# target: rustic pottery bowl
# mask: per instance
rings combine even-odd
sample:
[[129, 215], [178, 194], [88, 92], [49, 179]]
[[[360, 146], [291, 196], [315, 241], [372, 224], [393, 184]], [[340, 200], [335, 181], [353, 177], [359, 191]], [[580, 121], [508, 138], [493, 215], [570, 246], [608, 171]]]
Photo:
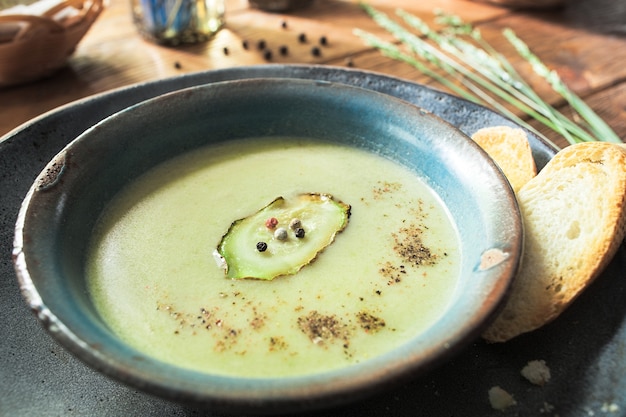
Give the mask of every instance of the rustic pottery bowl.
[[[171, 400], [228, 411], [274, 413], [327, 407], [358, 399], [403, 380], [428, 372], [476, 339], [502, 304], [519, 263], [523, 232], [518, 208], [509, 184], [491, 159], [461, 132], [440, 119], [404, 101], [360, 88], [320, 81], [276, 79], [257, 79], [215, 83], [170, 93], [125, 109], [90, 128], [61, 151], [37, 178], [24, 201], [17, 222], [13, 256], [22, 294], [47, 331], [63, 346], [94, 369], [131, 386]], [[461, 246], [461, 273], [452, 300], [441, 318], [415, 338], [385, 354], [336, 370], [308, 375], [276, 378], [241, 378], [198, 372], [161, 362], [125, 344], [105, 323], [94, 307], [85, 283], [85, 256], [91, 233], [105, 205], [127, 184], [156, 165], [181, 153], [191, 151], [214, 141], [263, 136], [305, 137], [340, 143], [372, 151], [405, 166], [416, 173], [439, 195], [456, 225]]]

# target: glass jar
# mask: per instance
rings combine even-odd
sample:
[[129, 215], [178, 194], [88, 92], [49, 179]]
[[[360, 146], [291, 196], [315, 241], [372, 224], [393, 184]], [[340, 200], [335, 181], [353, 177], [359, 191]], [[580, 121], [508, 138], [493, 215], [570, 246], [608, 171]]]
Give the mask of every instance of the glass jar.
[[205, 41], [212, 37], [224, 25], [224, 0], [131, 0], [133, 21], [143, 36], [157, 43], [173, 46], [184, 44], [191, 44]]

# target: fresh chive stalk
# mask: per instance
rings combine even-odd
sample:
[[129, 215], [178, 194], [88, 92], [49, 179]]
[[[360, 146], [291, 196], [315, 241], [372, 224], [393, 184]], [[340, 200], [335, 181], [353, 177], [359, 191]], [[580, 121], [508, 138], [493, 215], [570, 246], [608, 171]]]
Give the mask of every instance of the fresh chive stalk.
[[551, 87], [565, 99], [570, 105], [587, 123], [589, 128], [595, 133], [596, 137], [601, 137], [605, 141], [623, 143], [617, 135], [584, 101], [569, 89], [561, 79], [556, 71], [548, 69], [546, 65], [535, 55], [531, 52], [529, 48], [512, 30], [507, 28], [502, 33], [516, 49], [520, 55], [530, 63], [535, 73], [541, 76], [550, 83]]
[[356, 35], [388, 57], [407, 63], [456, 94], [470, 101], [489, 106], [502, 113], [527, 129], [542, 137], [541, 133], [510, 109], [513, 108], [536, 120], [562, 136], [571, 144], [587, 141], [602, 141], [623, 143], [610, 127], [580, 98], [568, 88], [555, 71], [549, 69], [510, 28], [505, 29], [502, 34], [512, 44], [519, 55], [529, 63], [537, 74], [546, 80], [554, 91], [567, 101], [584, 122], [579, 124], [568, 118], [542, 99], [521, 76], [507, 59], [497, 51], [481, 36], [480, 31], [457, 16], [437, 12], [438, 22], [444, 25], [443, 31], [434, 31], [420, 18], [400, 9], [395, 12], [403, 21], [405, 25], [398, 23], [368, 4], [360, 3], [362, 7], [377, 24], [392, 34], [400, 44], [385, 41], [370, 33], [359, 29], [354, 30]]

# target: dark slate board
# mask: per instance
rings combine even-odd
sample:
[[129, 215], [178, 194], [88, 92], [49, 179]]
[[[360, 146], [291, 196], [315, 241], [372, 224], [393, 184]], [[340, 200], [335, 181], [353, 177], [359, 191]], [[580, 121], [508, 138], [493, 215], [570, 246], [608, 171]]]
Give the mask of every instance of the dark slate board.
[[[39, 325], [21, 298], [11, 259], [13, 228], [21, 202], [36, 175], [59, 150], [89, 126], [118, 110], [160, 94], [204, 83], [243, 78], [276, 77], [317, 79], [355, 85], [391, 94], [423, 107], [470, 134], [480, 127], [514, 123], [491, 111], [424, 86], [375, 73], [325, 66], [266, 65], [204, 72], [129, 87], [90, 97], [57, 109], [21, 126], [0, 140], [0, 416], [218, 416], [210, 410], [192, 409], [151, 396], [113, 381], [88, 368], [55, 343]], [[360, 416], [556, 416], [565, 417], [601, 415], [626, 416], [626, 247], [622, 246], [614, 260], [602, 275], [562, 316], [548, 326], [504, 344], [488, 345], [478, 339], [450, 361], [425, 376], [394, 386], [368, 399], [341, 407], [314, 412], [308, 415]], [[520, 376], [520, 369], [532, 359], [545, 359], [552, 372], [552, 380], [543, 387], [534, 386]], [[514, 394], [517, 404], [503, 413], [490, 407], [486, 391], [495, 384]], [[553, 156], [555, 148], [531, 135], [531, 144], [537, 164], [540, 168]]]

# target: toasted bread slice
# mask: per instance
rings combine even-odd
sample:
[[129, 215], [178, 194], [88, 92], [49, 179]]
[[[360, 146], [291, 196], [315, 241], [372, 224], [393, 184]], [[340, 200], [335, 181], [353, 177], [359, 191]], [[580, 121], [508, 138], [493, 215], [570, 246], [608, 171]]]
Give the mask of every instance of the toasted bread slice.
[[514, 191], [516, 192], [527, 182], [537, 174], [536, 167], [526, 133], [522, 129], [505, 126], [497, 126], [483, 128], [477, 131], [472, 135], [472, 139], [484, 150], [488, 153], [501, 169], [511, 184]]
[[624, 239], [626, 228], [626, 147], [604, 142], [589, 142], [569, 146], [558, 153], [537, 175], [521, 188], [517, 195], [525, 228], [525, 241], [521, 267], [512, 285], [510, 297], [501, 313], [483, 335], [486, 340], [492, 342], [503, 342], [523, 333], [534, 330], [555, 319], [596, 277], [612, 258]]

